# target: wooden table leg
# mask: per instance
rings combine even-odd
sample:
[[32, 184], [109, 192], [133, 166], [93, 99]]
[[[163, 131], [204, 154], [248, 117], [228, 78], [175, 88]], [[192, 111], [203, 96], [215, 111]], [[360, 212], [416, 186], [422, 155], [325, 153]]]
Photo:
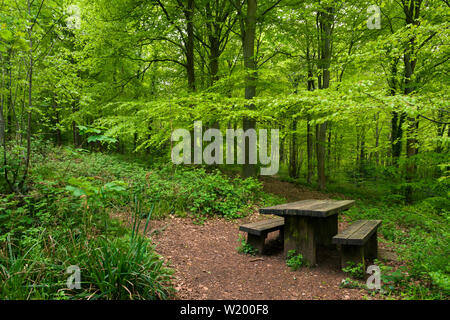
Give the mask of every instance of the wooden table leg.
[[322, 245], [329, 248], [334, 247], [336, 246], [332, 244], [332, 239], [337, 233], [338, 235], [338, 216], [339, 215], [335, 214], [324, 218], [317, 219], [317, 228], [319, 229], [318, 234], [318, 244]]
[[296, 250], [297, 254], [301, 253], [309, 266], [312, 266], [316, 264], [316, 231], [314, 218], [302, 216], [285, 216], [284, 245], [284, 253], [286, 257], [290, 250]]

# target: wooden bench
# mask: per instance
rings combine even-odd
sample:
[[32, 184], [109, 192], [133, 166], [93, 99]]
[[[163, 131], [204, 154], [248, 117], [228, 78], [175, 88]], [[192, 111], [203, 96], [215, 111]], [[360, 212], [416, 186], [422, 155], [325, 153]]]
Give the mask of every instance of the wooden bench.
[[247, 238], [247, 243], [254, 247], [261, 255], [264, 251], [264, 246], [266, 237], [268, 233], [275, 231], [280, 230], [280, 239], [284, 240], [284, 218], [274, 218], [276, 219], [271, 219], [252, 223], [243, 225], [240, 226], [239, 230], [248, 233]]
[[358, 220], [342, 232], [336, 235], [331, 239], [334, 244], [340, 245], [341, 261], [341, 267], [345, 267], [348, 261], [365, 265], [365, 259], [371, 260], [376, 259], [378, 254], [377, 243], [377, 230], [383, 221], [379, 220]]

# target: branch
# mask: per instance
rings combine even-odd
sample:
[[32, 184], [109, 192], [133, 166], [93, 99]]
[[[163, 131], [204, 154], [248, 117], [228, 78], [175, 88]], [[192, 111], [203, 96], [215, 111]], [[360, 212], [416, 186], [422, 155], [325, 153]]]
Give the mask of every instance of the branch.
[[141, 43], [141, 45], [146, 45], [146, 43], [142, 43], [143, 40], [154, 41], [166, 41], [178, 47], [184, 51], [185, 51], [185, 48], [179, 43], [169, 38], [165, 37], [157, 37], [153, 38], [145, 38], [140, 41]]
[[187, 66], [186, 64], [177, 60], [170, 58], [158, 58], [149, 60], [140, 58], [133, 58], [129, 56], [124, 55], [122, 56], [130, 60], [137, 61], [141, 61], [146, 63], [163, 62], [172, 62], [180, 65], [186, 68]]
[[256, 67], [259, 68], [267, 62], [274, 57], [279, 54], [283, 54], [291, 58], [294, 58], [299, 57], [306, 58], [300, 55], [293, 55], [290, 53], [282, 51], [279, 51], [277, 50], [260, 64]]
[[263, 16], [269, 12], [277, 6], [282, 0], [277, 0], [274, 4], [265, 10], [261, 15], [262, 16]]
[[450, 123], [450, 122], [443, 122], [428, 118], [420, 114], [418, 116], [423, 118], [427, 120], [438, 124], [449, 125]]
[[435, 64], [430, 68], [433, 69], [442, 64], [446, 62], [450, 59], [450, 56], [447, 57], [443, 60]]
[[45, 1], [46, 0], [42, 0], [41, 4], [40, 4], [38, 12], [34, 19], [34, 20], [31, 26], [30, 27], [30, 31], [32, 31], [40, 14], [41, 11], [44, 3]]
[[181, 37], [184, 44], [186, 45], [186, 41], [183, 35], [183, 34], [182, 30], [178, 27], [170, 16], [168, 12], [165, 7], [160, 0], [156, 0], [156, 1], [159, 5], [163, 11], [169, 23], [173, 25], [177, 30], [179, 32], [180, 36]]
[[417, 51], [421, 49], [424, 45], [434, 37], [437, 33], [435, 30], [433, 33], [432, 31], [432, 34], [428, 37], [417, 47]]

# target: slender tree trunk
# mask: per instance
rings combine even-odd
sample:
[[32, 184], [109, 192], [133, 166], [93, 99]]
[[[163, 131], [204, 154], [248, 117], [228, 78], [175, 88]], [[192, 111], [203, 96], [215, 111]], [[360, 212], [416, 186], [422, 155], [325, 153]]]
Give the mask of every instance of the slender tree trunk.
[[[0, 93], [0, 144], [3, 148], [3, 162], [2, 160], [3, 168], [3, 173], [5, 180], [7, 183], [11, 191], [13, 189], [8, 177], [7, 160], [6, 140], [5, 131], [6, 126], [4, 114], [4, 97], [3, 93]], [[1, 86], [2, 88], [5, 80], [5, 71], [2, 67], [2, 70]], [[0, 57], [1, 59], [1, 54]]]
[[[284, 163], [285, 157], [285, 137], [284, 134], [281, 138], [280, 136], [280, 157], [279, 159], [280, 163]], [[281, 125], [279, 127], [279, 131], [282, 132], [285, 130], [285, 126]]]
[[325, 152], [326, 130], [326, 123], [322, 124], [316, 125], [316, 150], [317, 164], [318, 182], [318, 186], [320, 190], [324, 190], [326, 182], [325, 169]]
[[363, 125], [361, 129], [360, 143], [360, 147], [359, 166], [359, 170], [361, 174], [363, 172], [364, 164], [366, 159], [365, 140], [365, 129]]
[[[440, 153], [442, 153], [444, 149], [444, 142], [440, 140], [445, 136], [444, 135], [446, 130], [446, 124], [437, 124], [437, 137], [441, 139], [438, 139], [435, 150], [435, 152]], [[438, 119], [442, 119], [444, 118], [444, 114], [442, 110], [438, 111], [438, 115], [437, 117]]]
[[[247, 0], [247, 13], [245, 19], [245, 28], [242, 32], [242, 41], [244, 56], [244, 67], [247, 73], [245, 80], [245, 99], [250, 100], [256, 96], [256, 82], [257, 78], [255, 54], [256, 19], [257, 7], [257, 0]], [[255, 164], [250, 164], [250, 141], [246, 139], [245, 144], [245, 163], [243, 166], [243, 178], [254, 176], [257, 174]], [[245, 131], [256, 128], [256, 120], [245, 117], [243, 120], [243, 130]], [[248, 109], [253, 109], [256, 107], [251, 103], [244, 106]]]
[[[74, 147], [77, 148], [78, 148], [81, 146], [81, 142], [79, 130], [76, 121], [72, 121], [72, 130]], [[72, 104], [72, 112], [75, 113], [78, 111], [78, 108], [75, 101]]]
[[401, 155], [402, 149], [403, 126], [406, 117], [405, 113], [392, 112], [391, 127], [392, 127], [391, 138], [392, 158], [394, 166], [398, 166], [398, 161]]
[[[5, 129], [6, 125], [4, 115], [4, 96], [2, 92], [0, 92], [0, 145], [3, 146], [4, 146], [5, 138]], [[5, 76], [5, 71], [2, 67], [1, 88], [5, 87], [4, 86]], [[1, 59], [1, 54], [0, 57]]]
[[219, 66], [220, 46], [220, 38], [219, 40], [220, 35], [217, 34], [217, 30], [220, 28], [218, 24], [217, 17], [214, 17], [212, 11], [211, 7], [210, 2], [207, 2], [205, 7], [206, 11], [208, 35], [209, 47], [209, 71], [210, 75], [209, 80], [209, 85], [213, 86], [218, 79]]
[[[416, 135], [419, 127], [419, 122], [418, 117], [408, 117], [408, 130], [406, 146], [406, 151], [408, 159], [406, 171], [406, 179], [409, 184], [411, 183], [415, 176], [417, 170], [415, 157], [418, 153], [417, 143], [417, 139]], [[409, 95], [416, 90], [415, 80], [413, 79], [417, 58], [415, 58], [417, 45], [415, 36], [412, 36], [409, 40], [408, 47], [405, 52], [404, 57], [404, 94]], [[412, 0], [404, 4], [404, 10], [406, 17], [406, 24], [411, 27], [420, 25], [419, 19], [422, 0]], [[413, 193], [411, 185], [408, 185], [406, 192], [406, 199], [410, 204], [413, 199]]]
[[331, 165], [330, 167], [331, 161], [331, 150], [332, 146], [331, 142], [332, 134], [332, 129], [331, 122], [328, 127], [328, 131], [327, 148], [326, 169], [328, 177], [331, 173]]
[[[311, 119], [309, 112], [307, 115], [307, 174], [307, 183], [310, 184], [312, 183], [312, 179], [314, 172], [313, 160], [314, 150], [314, 142], [312, 130], [310, 123]], [[310, 42], [307, 45], [307, 52], [306, 54], [308, 70], [307, 91], [315, 91], [315, 86], [313, 70], [310, 53]]]
[[[28, 29], [29, 41], [29, 68], [28, 99], [27, 122], [27, 141], [25, 161], [25, 166], [23, 175], [21, 180], [18, 186], [19, 190], [22, 189], [25, 182], [28, 176], [31, 154], [31, 131], [32, 103], [33, 73], [34, 62], [33, 55], [33, 47], [32, 26]], [[31, 4], [30, 0], [28, 0], [28, 13], [31, 18]]]
[[[319, 88], [326, 89], [330, 87], [330, 69], [329, 71], [331, 60], [331, 46], [332, 26], [334, 18], [333, 13], [334, 12], [333, 8], [325, 8], [324, 11], [318, 13], [319, 17], [320, 35], [320, 62], [321, 74], [318, 80], [322, 82]], [[318, 186], [320, 190], [324, 190], [326, 185], [325, 162], [325, 155], [327, 126], [327, 122], [325, 122], [316, 126], [316, 133], [317, 141], [316, 145], [318, 180]]]
[[187, 22], [186, 27], [187, 36], [186, 51], [186, 65], [188, 81], [188, 86], [191, 92], [196, 91], [195, 78], [195, 73], [194, 50], [194, 26], [193, 22], [194, 10], [194, 0], [187, 0], [187, 6], [184, 12], [185, 17]]
[[289, 176], [294, 179], [298, 178], [298, 156], [297, 135], [296, 130], [297, 132], [297, 119], [293, 119], [292, 122], [292, 129], [291, 127], [292, 132], [290, 136], [291, 136], [290, 150], [289, 171]]
[[314, 148], [313, 135], [311, 126], [309, 123], [310, 119], [311, 121], [309, 114], [307, 117], [307, 183], [310, 184], [312, 183], [312, 179], [314, 172], [313, 160]]
[[[195, 92], [196, 90], [195, 62], [194, 47], [195, 34], [194, 33], [194, 25], [193, 21], [195, 4], [194, 0], [187, 0], [187, 3], [183, 10], [186, 21], [186, 31], [187, 37], [185, 45], [186, 65], [187, 76], [188, 84], [188, 88], [189, 92]], [[194, 157], [196, 144], [199, 143], [195, 139], [191, 139], [191, 153], [192, 157]], [[190, 130], [191, 137], [194, 137], [194, 129]], [[191, 107], [195, 107], [192, 104]]]
[[55, 134], [56, 144], [59, 146], [63, 145], [62, 144], [62, 139], [60, 127], [60, 116], [59, 111], [57, 107], [55, 99], [53, 97], [53, 109], [55, 113], [55, 125], [56, 129]]
[[12, 87], [12, 65], [11, 61], [12, 55], [12, 49], [8, 49], [7, 52], [5, 61], [6, 67], [6, 73], [7, 78], [6, 82], [7, 102], [6, 100], [7, 110], [7, 118], [6, 131], [7, 139], [11, 139], [13, 135], [13, 110]]
[[379, 140], [381, 131], [379, 126], [380, 112], [379, 112], [374, 116], [375, 118], [376, 123], [375, 138], [375, 162], [377, 166], [380, 165], [380, 153], [378, 149], [379, 147]]
[[[401, 155], [402, 149], [403, 125], [405, 118], [404, 112], [400, 113], [394, 110], [391, 114], [391, 135], [390, 139], [391, 143], [391, 151], [392, 163], [394, 166], [398, 166], [398, 161]], [[390, 95], [394, 97], [397, 93], [398, 87], [397, 75], [398, 71], [398, 63], [399, 59], [395, 59], [392, 63], [391, 69], [390, 90]]]

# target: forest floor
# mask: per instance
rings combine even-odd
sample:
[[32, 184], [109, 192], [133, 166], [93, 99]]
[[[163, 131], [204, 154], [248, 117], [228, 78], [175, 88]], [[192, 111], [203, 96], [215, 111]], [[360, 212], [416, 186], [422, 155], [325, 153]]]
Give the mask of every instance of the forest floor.
[[[340, 261], [338, 251], [319, 250], [317, 267], [291, 271], [287, 266], [282, 249], [276, 240], [278, 232], [270, 233], [267, 239], [268, 254], [263, 256], [255, 256], [238, 253], [239, 239], [239, 225], [268, 218], [256, 212], [244, 218], [230, 221], [217, 218], [207, 220], [203, 225], [195, 224], [192, 219], [173, 216], [159, 221], [153, 221], [150, 233], [158, 251], [175, 270], [175, 278], [174, 285], [177, 291], [176, 299], [208, 300], [213, 299], [247, 300], [252, 299], [258, 300], [339, 299], [347, 300], [364, 299], [377, 299], [377, 296], [371, 296], [364, 289], [351, 289], [338, 287], [342, 280], [348, 277], [340, 268]], [[263, 178], [264, 191], [283, 196], [289, 201], [296, 201], [304, 199], [326, 199], [338, 195], [334, 194], [326, 194], [302, 188], [290, 183], [271, 178]], [[339, 231], [346, 226], [345, 216], [340, 216]]]

